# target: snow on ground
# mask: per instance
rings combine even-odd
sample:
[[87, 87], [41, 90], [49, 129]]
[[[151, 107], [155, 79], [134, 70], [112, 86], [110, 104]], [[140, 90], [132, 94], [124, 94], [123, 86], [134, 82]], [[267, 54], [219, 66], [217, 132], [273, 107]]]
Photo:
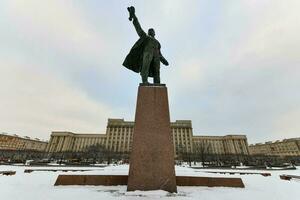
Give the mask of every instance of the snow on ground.
[[[149, 200], [156, 199], [179, 200], [183, 199], [220, 200], [267, 200], [265, 199], [279, 200], [298, 199], [300, 195], [300, 180], [296, 180], [286, 181], [279, 178], [280, 174], [300, 175], [300, 169], [294, 170], [278, 171], [256, 170], [241, 170], [233, 169], [230, 171], [254, 172], [267, 172], [272, 174], [272, 176], [266, 177], [259, 175], [239, 175], [217, 174], [205, 173], [205, 171], [229, 171], [231, 170], [199, 169], [193, 169], [186, 167], [180, 167], [176, 166], [176, 175], [222, 177], [241, 177], [245, 185], [245, 188], [205, 187], [178, 187], [178, 193], [174, 194], [159, 190], [153, 191], [144, 191], [126, 192], [126, 186], [53, 186], [58, 175], [61, 174], [103, 174], [128, 175], [128, 165], [124, 165], [103, 167], [40, 167], [18, 166], [12, 166], [0, 165], [0, 171], [12, 170], [18, 172], [13, 176], [6, 176], [0, 175], [0, 200], [86, 200], [113, 200], [120, 199], [133, 200], [137, 199], [141, 200], [145, 199]], [[24, 169], [76, 169], [93, 170], [82, 172], [62, 172], [40, 171], [29, 173], [24, 173]]]

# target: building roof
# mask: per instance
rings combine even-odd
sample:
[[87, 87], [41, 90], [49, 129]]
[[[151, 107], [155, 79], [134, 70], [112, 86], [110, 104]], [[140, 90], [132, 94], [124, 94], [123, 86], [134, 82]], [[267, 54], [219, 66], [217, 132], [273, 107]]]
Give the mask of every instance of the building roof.
[[15, 138], [26, 140], [34, 141], [37, 142], [46, 143], [49, 141], [45, 141], [38, 139], [40, 138], [30, 138], [29, 136], [25, 136], [23, 137], [16, 134], [9, 134], [5, 132], [1, 132], [3, 133], [0, 133], [0, 136], [3, 136]]

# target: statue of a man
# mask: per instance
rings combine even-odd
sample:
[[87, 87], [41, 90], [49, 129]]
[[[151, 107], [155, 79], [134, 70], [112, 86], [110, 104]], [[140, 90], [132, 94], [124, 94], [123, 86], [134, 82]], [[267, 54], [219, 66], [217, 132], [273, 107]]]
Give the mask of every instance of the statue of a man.
[[135, 14], [135, 8], [132, 6], [127, 8], [130, 15], [129, 20], [131, 21], [133, 18], [133, 24], [136, 30], [136, 31], [140, 38], [134, 45], [131, 49], [129, 53], [126, 57], [124, 63], [123, 61], [123, 66], [133, 71], [141, 74], [143, 84], [148, 84], [148, 76], [153, 77], [154, 81], [154, 84], [160, 84], [160, 62], [167, 66], [169, 65], [168, 61], [163, 57], [160, 50], [161, 46], [158, 40], [155, 39], [155, 32], [153, 28], [148, 29], [148, 36], [141, 27]]

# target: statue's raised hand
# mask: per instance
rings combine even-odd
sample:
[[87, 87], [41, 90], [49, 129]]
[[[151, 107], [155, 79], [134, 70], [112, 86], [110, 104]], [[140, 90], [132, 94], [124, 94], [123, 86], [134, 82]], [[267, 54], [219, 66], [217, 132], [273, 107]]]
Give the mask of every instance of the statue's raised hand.
[[129, 13], [129, 19], [131, 22], [134, 17], [135, 13], [135, 8], [132, 6], [128, 7], [127, 9]]

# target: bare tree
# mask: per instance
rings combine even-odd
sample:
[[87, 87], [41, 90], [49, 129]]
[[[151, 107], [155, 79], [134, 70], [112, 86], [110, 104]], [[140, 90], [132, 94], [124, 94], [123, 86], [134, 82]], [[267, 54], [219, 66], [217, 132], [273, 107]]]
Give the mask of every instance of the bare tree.
[[207, 157], [209, 154], [211, 149], [211, 145], [203, 142], [202, 140], [201, 142], [197, 143], [194, 147], [195, 156], [198, 157], [200, 157], [200, 159], [204, 168], [205, 164]]
[[113, 158], [117, 156], [117, 154], [111, 150], [106, 148], [103, 145], [97, 144], [93, 145], [92, 145], [86, 148], [85, 155], [86, 153], [86, 158], [94, 160], [93, 161], [93, 163], [96, 163], [96, 161], [101, 161], [106, 160], [108, 165], [109, 164], [110, 164]]

